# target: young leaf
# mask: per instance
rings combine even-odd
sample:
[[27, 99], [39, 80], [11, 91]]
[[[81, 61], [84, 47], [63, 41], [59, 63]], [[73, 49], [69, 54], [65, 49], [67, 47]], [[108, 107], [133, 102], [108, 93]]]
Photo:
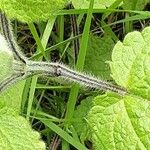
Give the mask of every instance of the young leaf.
[[[108, 7], [116, 1], [117, 0], [106, 0], [108, 1], [104, 0], [95, 0], [94, 3], [94, 8], [97, 9], [106, 9], [104, 8]], [[78, 9], [88, 9], [89, 7], [89, 5], [90, 1], [88, 0], [72, 0], [72, 2], [75, 8]]]
[[29, 124], [26, 119], [20, 116], [15, 115], [15, 112], [13, 115], [13, 110], [6, 108], [2, 108], [4, 109], [0, 109], [0, 149], [5, 150], [26, 150], [45, 150], [45, 143], [40, 140], [40, 136], [38, 132], [32, 130]]
[[[130, 96], [131, 95], [124, 97], [124, 98], [114, 94], [110, 93], [107, 94], [99, 96], [93, 99], [92, 103], [93, 103], [91, 108], [87, 111], [87, 115], [83, 118], [83, 117], [78, 119], [82, 120], [86, 120], [87, 124], [86, 125], [88, 126], [87, 131], [81, 131], [81, 129], [85, 127], [85, 122], [82, 127], [81, 125], [79, 130], [78, 128], [76, 129], [80, 131], [81, 136], [85, 138], [84, 140], [88, 139], [92, 142], [94, 150], [107, 149], [141, 149], [143, 150], [150, 149], [150, 142], [149, 135], [150, 125], [149, 127], [150, 119], [150, 102], [146, 100], [140, 99], [136, 97]], [[81, 108], [77, 110], [76, 115], [77, 113], [79, 114], [82, 109], [80, 109], [84, 107], [85, 103], [82, 103], [80, 107]], [[88, 131], [88, 136], [87, 134]]]
[[68, 0], [35, 0], [27, 0], [23, 1], [17, 0], [0, 0], [0, 9], [6, 13], [8, 17], [13, 19], [16, 18], [21, 21], [24, 22], [35, 22], [47, 20], [54, 15], [55, 15], [56, 12], [63, 8], [65, 4]]
[[141, 33], [137, 31], [132, 32], [128, 34], [127, 34], [123, 42], [118, 42], [115, 46], [112, 53], [112, 62], [110, 62], [111, 72], [112, 72], [112, 76], [117, 83], [118, 84], [128, 89], [128, 91], [132, 92], [137, 95], [139, 95], [147, 99], [150, 99], [150, 72], [150, 54], [149, 56], [150, 50], [150, 43], [149, 45], [150, 37], [150, 27], [146, 27]]
[[89, 72], [90, 69], [91, 73], [95, 75], [96, 76], [100, 76], [98, 77], [102, 78], [106, 80], [110, 80], [111, 79], [110, 74], [110, 69], [108, 63], [105, 62], [109, 60], [110, 60], [113, 47], [114, 47], [114, 42], [110, 37], [106, 36], [102, 37], [102, 38], [97, 36], [91, 35], [89, 41], [88, 48], [87, 52], [86, 57], [84, 68], [85, 72]]

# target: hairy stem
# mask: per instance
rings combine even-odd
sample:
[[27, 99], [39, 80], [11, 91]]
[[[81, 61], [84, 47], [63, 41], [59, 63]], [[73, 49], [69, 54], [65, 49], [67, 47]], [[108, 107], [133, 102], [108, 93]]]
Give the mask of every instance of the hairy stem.
[[14, 38], [11, 25], [10, 21], [8, 20], [4, 13], [0, 12], [0, 23], [2, 31], [3, 34], [10, 48], [14, 54], [16, 58], [17, 59], [21, 61], [21, 62], [25, 62], [26, 58], [25, 57], [21, 52]]
[[22, 78], [23, 80], [23, 75], [21, 74], [15, 74], [11, 76], [6, 78], [6, 79], [0, 82], [0, 93], [6, 89], [13, 84], [21, 80]]
[[56, 63], [38, 62], [28, 61], [27, 63], [26, 72], [30, 74], [35, 74], [53, 76], [61, 77], [66, 79], [66, 78], [70, 80], [78, 83], [82, 85], [84, 85], [91, 88], [104, 90], [106, 91], [110, 91], [118, 93], [121, 95], [123, 95], [127, 93], [126, 90], [121, 87], [119, 87], [108, 82], [98, 79], [95, 77], [87, 75], [83, 73], [78, 72], [68, 68], [62, 64]]

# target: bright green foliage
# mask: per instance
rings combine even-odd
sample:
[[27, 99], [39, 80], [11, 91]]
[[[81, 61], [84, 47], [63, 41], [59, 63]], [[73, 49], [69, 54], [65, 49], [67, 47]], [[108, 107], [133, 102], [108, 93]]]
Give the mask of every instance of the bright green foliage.
[[[108, 149], [120, 150], [122, 149], [127, 150], [140, 149], [145, 150], [150, 149], [150, 140], [149, 136], [150, 126], [150, 93], [150, 56], [150, 27], [146, 27], [141, 33], [137, 31], [127, 34], [123, 42], [118, 42], [114, 48], [112, 54], [112, 62], [110, 62], [112, 76], [116, 82], [120, 85], [125, 87], [131, 94], [127, 94], [126, 96], [120, 96], [116, 94], [112, 93], [106, 93], [108, 94], [98, 96], [91, 100], [91, 102], [84, 100], [75, 112], [74, 119], [81, 124], [73, 123], [80, 136], [82, 141], [87, 140], [91, 141], [95, 150]], [[80, 130], [84, 128], [86, 126], [85, 130]]]
[[150, 115], [149, 113], [150, 109], [148, 109], [150, 105], [150, 102], [128, 96], [124, 98], [119, 98], [115, 96], [107, 96], [107, 94], [105, 98], [105, 96], [100, 96], [94, 99], [95, 108], [94, 106], [89, 112], [88, 119], [91, 129], [94, 133], [91, 138], [95, 145], [96, 146], [94, 146], [96, 150], [104, 148], [105, 149], [117, 149], [115, 150], [122, 149], [149, 149], [150, 147], [149, 132], [150, 128], [148, 124], [149, 124], [150, 120]]
[[65, 3], [69, 0], [0, 0], [0, 9], [2, 9], [6, 13], [8, 17], [13, 19], [16, 18], [21, 21], [24, 22], [34, 22], [43, 21], [48, 19], [53, 16], [57, 12], [64, 7]]
[[112, 57], [112, 62], [110, 62], [112, 76], [117, 83], [122, 86], [127, 88], [130, 91], [137, 95], [139, 95], [147, 99], [150, 99], [150, 50], [150, 27], [146, 27], [141, 33], [137, 31], [132, 32], [126, 35], [126, 36], [123, 42], [118, 42], [116, 45], [113, 50]]
[[[130, 96], [125, 96], [124, 98], [114, 94], [110, 93], [104, 95], [98, 96], [93, 99], [92, 103], [93, 104], [89, 103], [89, 107], [87, 107], [88, 102], [85, 100], [79, 107], [76, 112], [76, 114], [86, 114], [84, 117], [79, 115], [75, 116], [78, 118], [78, 122], [83, 122], [85, 119], [87, 123], [79, 126], [75, 125], [76, 129], [80, 132], [80, 136], [85, 140], [87, 139], [93, 142], [93, 149], [97, 150], [106, 149], [110, 149], [119, 150], [123, 149], [126, 150], [141, 149], [143, 150], [150, 149], [150, 141], [149, 137], [150, 125], [149, 127], [150, 121], [150, 103], [149, 101], [134, 97]], [[81, 131], [85, 126], [89, 126], [85, 130]], [[85, 111], [85, 107], [90, 109], [86, 109], [86, 113]]]
[[105, 62], [111, 59], [112, 48], [113, 50], [114, 45], [114, 41], [108, 36], [101, 37], [103, 38], [97, 36], [91, 35], [89, 41], [88, 48], [86, 56], [85, 64], [84, 68], [85, 72], [89, 72], [90, 73], [89, 71], [96, 76], [97, 76], [106, 80], [110, 80], [110, 69], [108, 63]]
[[13, 85], [7, 89], [5, 90], [1, 93], [0, 94], [0, 107], [4, 106], [8, 106], [7, 107], [15, 109], [16, 113], [19, 114], [20, 112], [21, 105], [22, 95], [24, 87], [25, 81], [21, 81], [18, 83]]
[[143, 10], [145, 6], [149, 1], [150, 0], [123, 0], [124, 6], [123, 4], [124, 9], [133, 10]]
[[[40, 137], [38, 133], [32, 130], [29, 124], [26, 120], [26, 119], [20, 116], [19, 117], [21, 102], [23, 89], [24, 85], [24, 81], [21, 81], [21, 82], [8, 89], [0, 94], [0, 150], [23, 150], [21, 149], [28, 150], [45, 150], [45, 144], [39, 139]], [[0, 37], [0, 65], [0, 82], [11, 76], [14, 72], [13, 67], [13, 63], [14, 57], [13, 59], [13, 54], [9, 48], [3, 36], [1, 34]]]
[[10, 51], [8, 46], [3, 36], [1, 34], [0, 37], [0, 63], [1, 61], [0, 66], [0, 81], [1, 81], [5, 78], [12, 74], [13, 72], [12, 65], [13, 59], [13, 55], [11, 51]]
[[12, 66], [13, 56], [12, 58], [12, 53], [4, 50], [0, 50], [0, 54], [1, 58], [0, 56], [0, 63], [1, 61], [0, 66], [0, 81], [2, 81], [5, 77], [6, 79], [6, 75], [11, 75], [13, 73]]
[[0, 150], [45, 150], [45, 143], [40, 140], [40, 136], [38, 132], [32, 130], [29, 124], [26, 119], [20, 116], [16, 115], [14, 114], [16, 113], [11, 113], [14, 111], [10, 111], [10, 108], [2, 108], [4, 109], [0, 109]]
[[[22, 82], [12, 87], [0, 94], [0, 107], [5, 106], [9, 106], [7, 107], [14, 108], [19, 114], [20, 110], [21, 102], [24, 82], [23, 80]], [[2, 35], [0, 35], [0, 46], [1, 44], [0, 51], [0, 82], [9, 77], [14, 73], [12, 65], [13, 63], [14, 57], [13, 59], [13, 54], [10, 50], [7, 44]]]
[[87, 138], [85, 137], [88, 137], [88, 126], [86, 120], [85, 120], [88, 114], [89, 110], [93, 107], [93, 104], [92, 99], [95, 97], [87, 97], [84, 101], [83, 99], [80, 105], [79, 105], [77, 109], [74, 113], [74, 126], [77, 130], [76, 131], [80, 137], [81, 141], [85, 142], [83, 141]]
[[[108, 7], [116, 1], [117, 0], [95, 0], [94, 3], [94, 8], [99, 9], [106, 9], [104, 8]], [[88, 9], [89, 8], [90, 0], [72, 0], [72, 2], [75, 8], [78, 9]]]

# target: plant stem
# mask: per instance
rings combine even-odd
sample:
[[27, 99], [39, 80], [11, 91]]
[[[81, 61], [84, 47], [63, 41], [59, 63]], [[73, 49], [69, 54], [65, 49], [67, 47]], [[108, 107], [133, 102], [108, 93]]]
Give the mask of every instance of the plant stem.
[[126, 90], [122, 88], [105, 81], [101, 80], [102, 79], [98, 79], [95, 77], [89, 76], [74, 70], [70, 69], [67, 67], [61, 64], [57, 63], [38, 62], [32, 61], [28, 61], [26, 69], [26, 73], [29, 74], [38, 74], [36, 75], [40, 74], [44, 75], [60, 77], [66, 79], [76, 82], [82, 85], [84, 85], [91, 88], [104, 90], [106, 91], [110, 91], [118, 93], [121, 95], [122, 95], [126, 94]]

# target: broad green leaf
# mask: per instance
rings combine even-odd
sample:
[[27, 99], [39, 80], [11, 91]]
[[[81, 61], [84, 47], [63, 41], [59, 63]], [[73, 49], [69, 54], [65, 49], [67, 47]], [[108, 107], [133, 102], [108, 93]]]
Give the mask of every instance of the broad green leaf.
[[6, 41], [2, 35], [0, 33], [0, 82], [7, 77], [10, 77], [8, 76], [12, 75], [13, 71], [12, 66], [13, 58], [13, 54], [10, 50], [6, 42]]
[[126, 88], [131, 92], [135, 94], [144, 97], [142, 98], [150, 99], [150, 54], [150, 42], [149, 44], [150, 38], [150, 27], [146, 27], [141, 33], [137, 31], [132, 32], [126, 35], [124, 41], [122, 42], [119, 41], [115, 46], [112, 53], [112, 62], [110, 62], [111, 72], [112, 72], [112, 76], [118, 85], [120, 85]]
[[[108, 1], [104, 0], [95, 0], [94, 3], [94, 8], [97, 9], [106, 9], [104, 8], [108, 7], [116, 1], [117, 0], [106, 0]], [[88, 9], [89, 7], [90, 0], [72, 0], [72, 2], [75, 8], [78, 9]]]
[[124, 6], [123, 4], [124, 9], [131, 10], [143, 10], [145, 6], [149, 1], [150, 0], [123, 0]]
[[21, 82], [11, 85], [13, 86], [7, 87], [9, 88], [5, 90], [1, 93], [0, 94], [0, 108], [4, 107], [5, 106], [9, 107], [7, 108], [15, 109], [16, 113], [18, 114], [20, 113], [22, 98], [23, 91], [24, 87], [25, 81], [19, 81]]
[[30, 125], [29, 124], [26, 119], [20, 116], [15, 115], [15, 112], [12, 116], [13, 109], [11, 113], [10, 108], [2, 108], [4, 109], [0, 109], [0, 150], [45, 150], [45, 143], [40, 140], [40, 136], [38, 132], [32, 130]]
[[89, 41], [88, 48], [86, 56], [85, 64], [84, 68], [85, 72], [89, 72], [89, 71], [96, 76], [97, 76], [106, 80], [110, 80], [110, 69], [108, 63], [105, 62], [111, 59], [112, 48], [113, 50], [114, 45], [114, 41], [108, 36], [101, 37], [103, 38], [97, 36], [91, 35]]
[[[76, 116], [81, 123], [83, 119], [87, 122], [86, 126], [88, 126], [87, 131], [81, 130], [85, 127], [85, 123], [81, 125], [80, 126], [80, 130], [79, 128], [76, 129], [80, 131], [80, 135], [86, 138], [83, 140], [89, 140], [92, 142], [93, 148], [95, 150], [109, 149], [118, 150], [129, 150], [140, 149], [145, 150], [150, 149], [150, 125], [149, 127], [150, 121], [150, 102], [139, 98], [128, 95], [123, 98], [123, 97], [110, 93], [107, 94], [95, 97], [92, 101], [92, 107], [89, 107], [89, 110], [86, 110], [86, 116], [82, 116], [79, 118], [80, 115]], [[77, 109], [76, 114], [79, 113], [77, 114], [83, 113], [82, 111], [85, 106], [85, 102], [80, 105], [80, 109]], [[88, 136], [87, 134], [88, 131]]]
[[[21, 102], [22, 98], [22, 94], [24, 86], [24, 81], [23, 81], [19, 83], [14, 85], [1, 93], [0, 94], [0, 108], [4, 107], [2, 106], [8, 106], [6, 107], [14, 108], [19, 114], [20, 110]], [[13, 67], [13, 63], [14, 57], [13, 59], [13, 54], [9, 48], [4, 38], [0, 33], [0, 82], [4, 80], [8, 77], [10, 77], [14, 72]]]
[[22, 0], [24, 1], [16, 0], [0, 0], [0, 9], [4, 11], [7, 15], [8, 17], [13, 19], [16, 18], [21, 21], [24, 22], [35, 22], [48, 20], [51, 17], [57, 12], [64, 7], [65, 4], [68, 0], [33, 0]]

